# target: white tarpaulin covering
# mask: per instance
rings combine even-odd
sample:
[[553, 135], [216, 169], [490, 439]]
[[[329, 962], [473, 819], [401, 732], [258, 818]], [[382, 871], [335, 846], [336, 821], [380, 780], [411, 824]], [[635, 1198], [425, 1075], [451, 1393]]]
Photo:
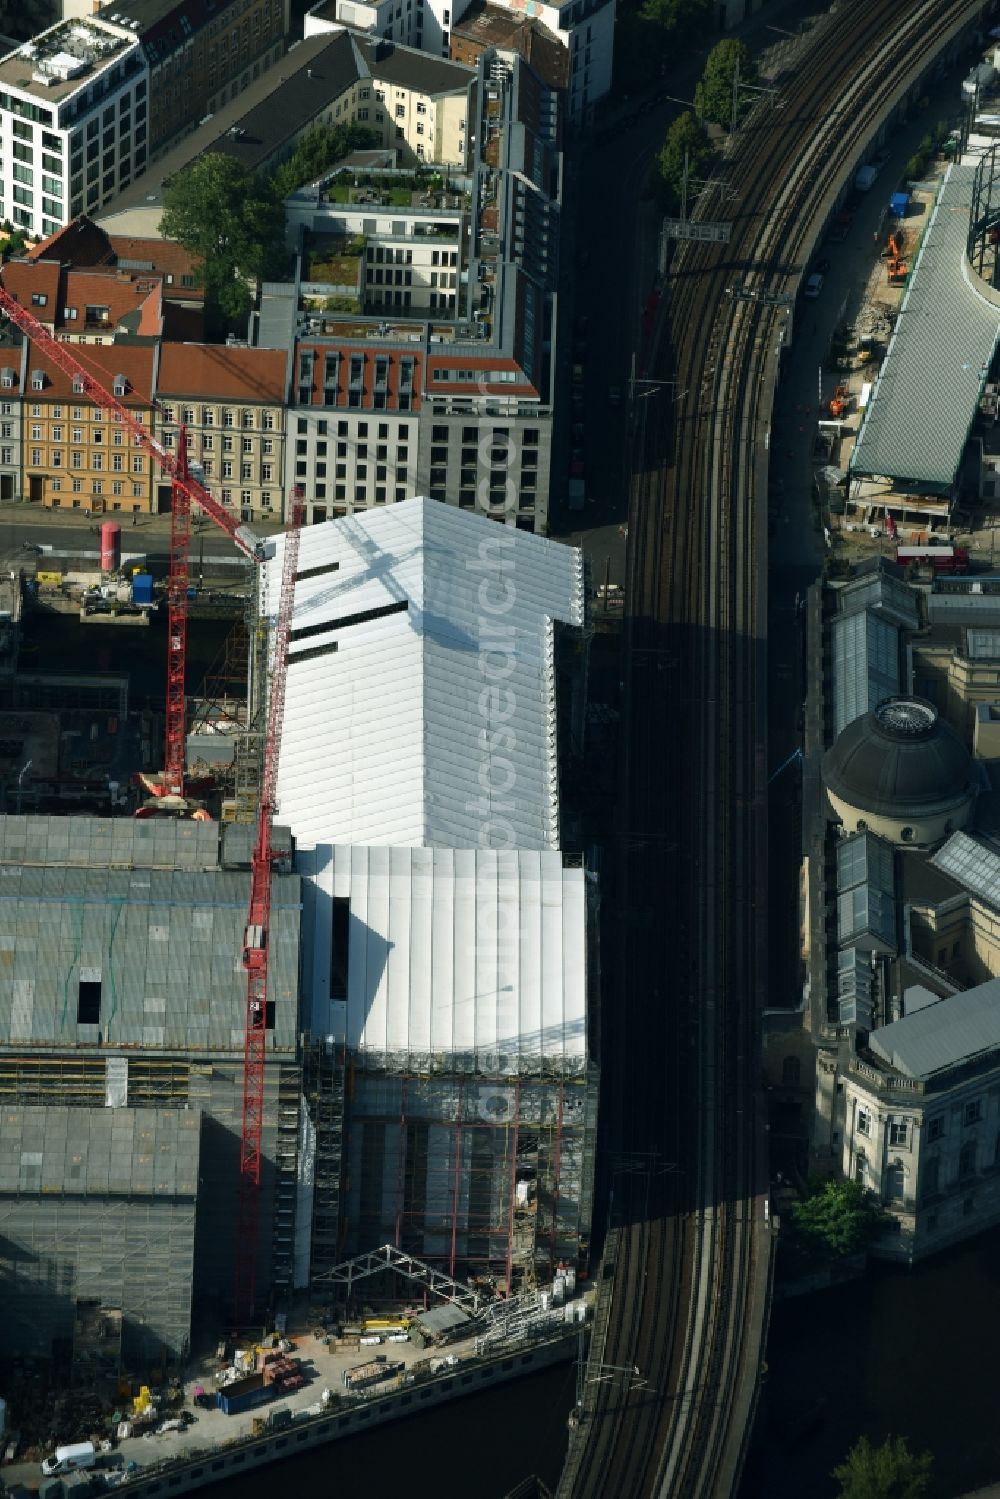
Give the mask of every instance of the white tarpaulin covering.
[[[302, 531], [278, 780], [278, 815], [301, 847], [327, 843], [465, 848], [557, 848], [559, 842], [553, 622], [582, 625], [584, 614], [582, 554], [577, 550], [425, 498], [416, 499]], [[275, 614], [283, 546], [279, 538], [275, 558], [265, 565], [265, 608]]]
[[[304, 905], [304, 1019], [314, 1035], [329, 1032], [338, 995], [331, 995], [331, 973], [344, 972], [344, 955], [332, 952], [335, 931], [346, 933], [347, 1044], [365, 1069], [475, 1075], [583, 1074], [586, 1060], [586, 876], [580, 867], [565, 867], [559, 852], [347, 847], [320, 847], [299, 855]], [[334, 902], [349, 901], [349, 921], [335, 922]]]

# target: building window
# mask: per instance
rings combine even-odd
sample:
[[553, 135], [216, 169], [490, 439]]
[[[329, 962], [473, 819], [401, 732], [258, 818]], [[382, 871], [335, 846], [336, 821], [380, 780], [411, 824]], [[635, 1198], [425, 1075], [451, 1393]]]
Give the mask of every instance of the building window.
[[891, 1121], [889, 1125], [889, 1146], [906, 1147], [908, 1143], [908, 1121]]
[[865, 1186], [867, 1178], [867, 1163], [865, 1155], [863, 1151], [859, 1151], [855, 1160], [854, 1175], [854, 1179], [860, 1186]]
[[959, 1178], [964, 1179], [976, 1174], [977, 1146], [976, 1140], [969, 1140], [963, 1145], [960, 1153], [959, 1170]]
[[867, 1136], [871, 1134], [871, 1116], [868, 1110], [859, 1108], [857, 1112], [856, 1121], [856, 1128], [858, 1133]]
[[940, 1140], [944, 1134], [944, 1120], [943, 1116], [938, 1116], [928, 1121], [927, 1136], [929, 1142]]
[[966, 1126], [978, 1123], [982, 1117], [981, 1103], [979, 1099], [966, 1103], [964, 1110], [963, 1121]]
[[78, 985], [77, 1023], [87, 1025], [97, 1025], [100, 1021], [101, 991], [101, 981], [80, 979]]

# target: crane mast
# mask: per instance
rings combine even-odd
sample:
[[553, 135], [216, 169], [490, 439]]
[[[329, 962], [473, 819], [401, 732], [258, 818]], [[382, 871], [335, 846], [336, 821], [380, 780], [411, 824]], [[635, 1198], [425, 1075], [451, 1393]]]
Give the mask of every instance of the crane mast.
[[[301, 489], [295, 488], [285, 545], [272, 657], [270, 698], [257, 829], [251, 864], [251, 884], [242, 958], [247, 977], [242, 1118], [235, 1288], [236, 1322], [242, 1326], [252, 1318], [255, 1301], [264, 1101], [268, 991], [268, 944], [273, 856], [272, 833], [295, 583], [303, 510]], [[190, 518], [192, 502], [207, 514], [247, 557], [259, 564], [265, 559], [264, 545], [251, 528], [238, 520], [189, 472], [184, 428], [180, 429], [177, 455], [172, 454], [113, 393], [109, 391], [45, 327], [0, 285], [0, 312], [73, 382], [73, 390], [109, 413], [171, 480], [172, 502], [168, 585], [168, 643], [166, 735], [163, 783], [166, 792], [183, 795], [185, 763], [185, 681]]]

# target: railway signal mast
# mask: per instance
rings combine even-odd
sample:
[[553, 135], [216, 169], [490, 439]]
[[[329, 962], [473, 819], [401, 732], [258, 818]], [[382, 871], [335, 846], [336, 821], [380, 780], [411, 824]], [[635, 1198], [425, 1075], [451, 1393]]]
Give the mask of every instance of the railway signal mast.
[[[245, 1325], [254, 1315], [262, 1145], [268, 993], [268, 952], [273, 854], [273, 823], [289, 644], [302, 513], [301, 490], [296, 489], [285, 543], [276, 627], [272, 650], [270, 712], [268, 716], [256, 837], [251, 866], [251, 886], [242, 958], [247, 980], [235, 1305], [236, 1325]], [[168, 589], [168, 647], [166, 741], [161, 793], [183, 797], [186, 741], [185, 682], [187, 622], [188, 549], [192, 500], [223, 530], [246, 557], [260, 564], [265, 558], [264, 544], [249, 527], [230, 514], [189, 470], [184, 429], [180, 430], [177, 456], [165, 448], [122, 401], [126, 391], [112, 393], [0, 285], [0, 312], [73, 382], [73, 390], [107, 411], [113, 421], [128, 430], [135, 446], [145, 450], [171, 480], [172, 508]]]

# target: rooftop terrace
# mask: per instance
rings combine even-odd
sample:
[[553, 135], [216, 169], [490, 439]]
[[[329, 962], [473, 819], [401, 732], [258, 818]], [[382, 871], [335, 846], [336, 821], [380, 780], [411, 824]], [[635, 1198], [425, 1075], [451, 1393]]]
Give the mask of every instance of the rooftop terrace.
[[93, 78], [119, 59], [124, 51], [135, 44], [135, 39], [122, 29], [95, 18], [62, 21], [0, 60], [0, 84], [32, 95], [48, 103], [58, 104], [92, 82]]

